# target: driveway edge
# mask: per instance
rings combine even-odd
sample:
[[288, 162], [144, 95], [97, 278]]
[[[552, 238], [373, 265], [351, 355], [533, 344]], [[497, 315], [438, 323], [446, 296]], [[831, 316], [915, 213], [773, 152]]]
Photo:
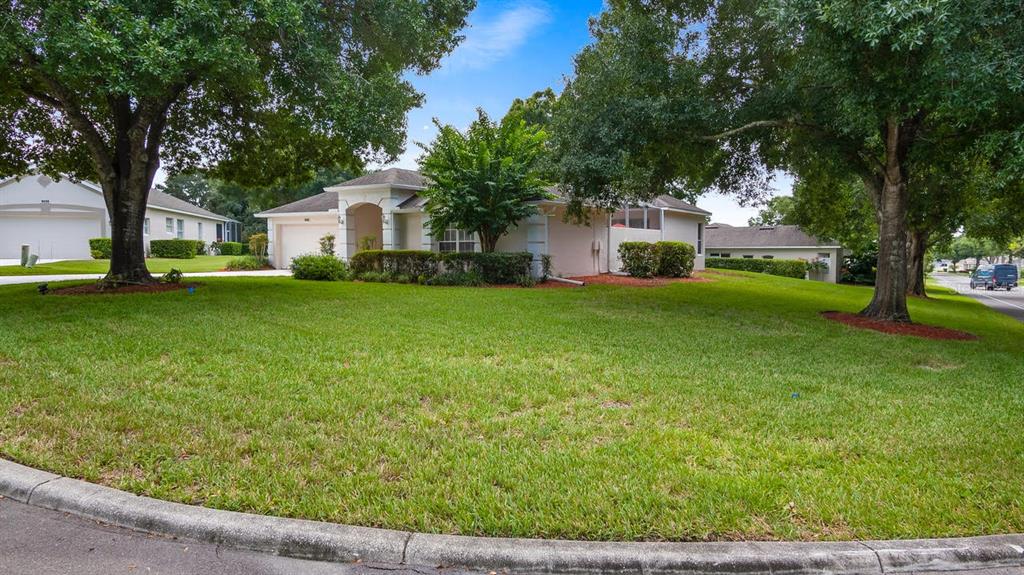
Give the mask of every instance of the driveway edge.
[[633, 573], [645, 575], [667, 573], [791, 574], [829, 573], [847, 575], [1024, 568], [1024, 534], [964, 538], [849, 542], [728, 542], [690, 543], [604, 542], [495, 538], [426, 534], [239, 513], [166, 502], [44, 472], [0, 459], [0, 495], [29, 505], [62, 512], [142, 532], [186, 538], [296, 558], [340, 562], [364, 561], [378, 563], [456, 567], [537, 574], [562, 573]]

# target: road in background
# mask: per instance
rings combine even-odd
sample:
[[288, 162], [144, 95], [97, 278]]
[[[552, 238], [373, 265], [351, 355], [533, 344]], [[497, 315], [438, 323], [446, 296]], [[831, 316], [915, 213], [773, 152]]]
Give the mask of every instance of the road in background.
[[1024, 289], [1017, 287], [1010, 291], [989, 291], [980, 288], [973, 291], [970, 287], [970, 280], [968, 275], [937, 272], [931, 276], [935, 281], [944, 286], [953, 289], [959, 293], [976, 299], [987, 306], [1024, 322]]

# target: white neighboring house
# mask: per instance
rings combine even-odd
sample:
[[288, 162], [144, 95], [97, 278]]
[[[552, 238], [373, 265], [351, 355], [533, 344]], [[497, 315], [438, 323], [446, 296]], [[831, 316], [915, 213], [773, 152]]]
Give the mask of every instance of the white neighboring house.
[[817, 260], [826, 262], [827, 267], [826, 271], [809, 274], [809, 279], [835, 283], [839, 281], [844, 252], [843, 247], [836, 242], [828, 240], [821, 240], [802, 231], [799, 226], [787, 225], [752, 227], [737, 227], [719, 223], [711, 223], [706, 228], [707, 257], [804, 260], [809, 262]]
[[[417, 193], [426, 187], [426, 179], [417, 171], [392, 168], [366, 175], [326, 188], [324, 193], [256, 214], [267, 219], [271, 264], [278, 268], [287, 268], [295, 256], [319, 252], [319, 238], [329, 234], [336, 235], [335, 249], [338, 256], [346, 260], [366, 245], [376, 249], [409, 249], [452, 252], [480, 251], [480, 245], [475, 236], [456, 229], [448, 229], [441, 238], [429, 234], [429, 217], [424, 210], [425, 199]], [[539, 213], [524, 220], [498, 241], [497, 251], [534, 253], [534, 272], [539, 274], [541, 255], [551, 255], [553, 274], [564, 277], [583, 276], [620, 270], [616, 249], [621, 241], [647, 241], [672, 240], [690, 243], [698, 250], [694, 269], [704, 269], [703, 228], [709, 212], [666, 195], [646, 205], [624, 208], [613, 215], [594, 209], [587, 226], [563, 222], [567, 202], [560, 199], [536, 201]]]
[[[110, 236], [110, 222], [102, 192], [98, 185], [89, 182], [55, 181], [44, 175], [28, 175], [0, 181], [0, 259], [19, 258], [22, 243], [31, 245], [31, 252], [43, 259], [87, 259], [91, 257], [88, 239]], [[154, 189], [149, 193], [144, 230], [147, 253], [150, 239], [200, 239], [210, 243], [214, 241], [240, 241], [240, 227], [236, 221], [209, 211]]]

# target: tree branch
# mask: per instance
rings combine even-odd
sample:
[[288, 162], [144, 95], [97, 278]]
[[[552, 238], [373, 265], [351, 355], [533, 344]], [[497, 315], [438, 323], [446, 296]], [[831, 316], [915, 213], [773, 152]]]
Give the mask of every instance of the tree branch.
[[699, 139], [707, 141], [715, 141], [748, 131], [763, 128], [786, 128], [799, 127], [820, 129], [820, 126], [812, 123], [804, 122], [792, 118], [783, 120], [761, 120], [752, 122], [717, 134], [707, 136], [703, 136]]

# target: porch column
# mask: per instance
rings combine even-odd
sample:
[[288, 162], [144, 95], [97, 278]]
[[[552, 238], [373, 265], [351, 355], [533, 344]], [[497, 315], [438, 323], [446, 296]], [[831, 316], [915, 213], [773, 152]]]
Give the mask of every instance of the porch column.
[[[267, 220], [267, 256], [269, 261], [275, 263], [277, 262], [276, 255], [276, 239], [275, 226], [272, 218]], [[222, 237], [226, 238], [226, 224], [222, 226]], [[274, 265], [274, 267], [278, 267], [278, 265]]]
[[542, 270], [541, 256], [549, 253], [549, 228], [548, 223], [549, 215], [540, 211], [525, 220], [527, 236], [527, 251], [533, 255], [532, 268], [532, 272], [535, 277], [540, 277]]
[[348, 202], [339, 198], [338, 221], [338, 231], [336, 239], [336, 255], [347, 262], [356, 252], [355, 223], [355, 217], [348, 209]]
[[383, 250], [391, 250], [398, 249], [398, 245], [397, 228], [393, 211], [395, 202], [390, 197], [380, 202], [382, 231], [381, 245]]

